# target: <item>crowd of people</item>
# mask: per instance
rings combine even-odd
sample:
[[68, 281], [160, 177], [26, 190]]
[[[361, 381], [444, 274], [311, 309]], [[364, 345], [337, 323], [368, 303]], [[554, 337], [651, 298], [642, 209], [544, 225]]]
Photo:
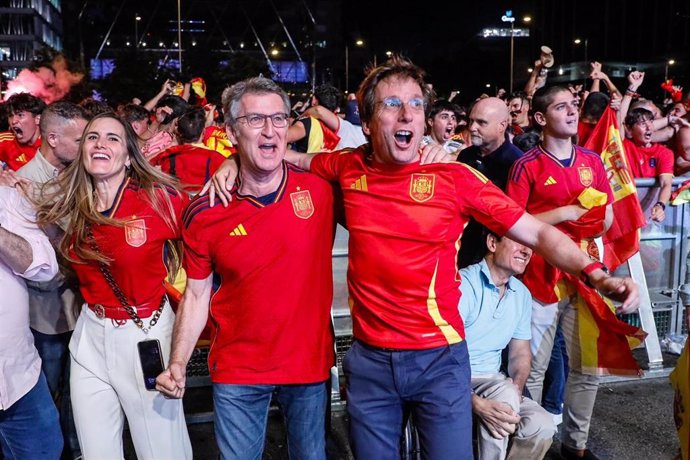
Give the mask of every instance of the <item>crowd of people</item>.
[[[671, 179], [690, 170], [690, 125], [683, 102], [661, 108], [638, 95], [645, 73], [631, 71], [625, 92], [619, 92], [597, 62], [592, 63], [591, 89], [545, 84], [553, 57], [545, 50], [523, 92], [478, 97], [466, 108], [436, 96], [422, 69], [399, 55], [369, 70], [355, 95], [347, 100], [331, 84], [318, 87], [308, 103], [292, 104], [285, 91], [269, 78], [255, 77], [229, 85], [218, 104], [208, 103], [201, 78], [179, 87], [167, 80], [153, 99], [113, 107], [99, 101], [45, 103], [28, 93], [13, 94], [4, 104], [8, 130], [0, 134], [0, 285], [5, 296], [0, 305], [0, 443], [5, 459], [123, 458], [123, 432], [126, 420], [138, 459], [193, 458], [182, 403], [186, 388], [186, 368], [203, 330], [210, 329], [209, 371], [213, 385], [215, 439], [223, 459], [261, 458], [270, 403], [275, 400], [284, 414], [290, 458], [325, 459], [330, 370], [335, 363], [331, 309], [333, 299], [331, 253], [336, 223], [349, 230], [348, 290], [354, 341], [343, 362], [352, 451], [356, 459], [400, 458], [400, 440], [408, 415], [414, 420], [424, 458], [543, 459], [561, 422], [562, 458], [598, 458], [586, 446], [600, 375], [617, 369], [603, 361], [593, 369], [588, 361], [593, 345], [581, 331], [586, 318], [596, 317], [611, 327], [621, 356], [630, 353], [626, 330], [616, 315], [637, 310], [638, 286], [629, 278], [610, 275], [595, 241], [617, 220], [609, 172], [599, 153], [583, 147], [606, 111], [614, 109], [630, 177], [658, 177], [660, 186], [644, 207], [650, 222], [662, 222], [671, 197]], [[145, 355], [152, 349], [158, 365], [153, 376]], [[618, 304], [601, 309], [602, 295]]]

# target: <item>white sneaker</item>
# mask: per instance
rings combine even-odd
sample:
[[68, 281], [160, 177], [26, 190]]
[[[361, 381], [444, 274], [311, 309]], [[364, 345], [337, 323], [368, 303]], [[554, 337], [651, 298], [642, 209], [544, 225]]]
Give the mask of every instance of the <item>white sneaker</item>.
[[554, 425], [557, 427], [561, 424], [563, 420], [563, 416], [562, 413], [560, 414], [551, 414], [552, 417], [554, 422]]

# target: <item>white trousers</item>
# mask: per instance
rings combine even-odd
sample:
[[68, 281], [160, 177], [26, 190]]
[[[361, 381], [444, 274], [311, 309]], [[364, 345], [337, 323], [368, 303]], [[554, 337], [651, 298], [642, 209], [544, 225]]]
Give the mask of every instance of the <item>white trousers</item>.
[[553, 304], [542, 304], [534, 299], [533, 303], [531, 328], [532, 332], [531, 348], [533, 357], [531, 370], [526, 385], [534, 401], [541, 404], [544, 378], [550, 359], [557, 327], [560, 322], [565, 341], [570, 367], [565, 389], [562, 435], [561, 442], [572, 449], [585, 449], [587, 441], [591, 418], [599, 383], [599, 376], [582, 374], [579, 370], [581, 366], [581, 357], [577, 307], [567, 298]]
[[[100, 460], [123, 459], [123, 443], [122, 438], [124, 423], [126, 417], [138, 460], [171, 459], [192, 459], [192, 451], [183, 411], [182, 400], [168, 399], [158, 392], [146, 390], [137, 347], [137, 342], [148, 339], [159, 339], [166, 366], [170, 355], [174, 314], [170, 306], [166, 305], [157, 324], [145, 335], [131, 320], [120, 326], [110, 319], [99, 319], [87, 306], [83, 306], [70, 342], [71, 366], [71, 394], [75, 423], [84, 460]], [[143, 323], [147, 326], [151, 318], [145, 318]]]
[[473, 390], [477, 396], [505, 403], [518, 413], [521, 418], [514, 434], [510, 436], [512, 443], [508, 451], [509, 437], [498, 439], [494, 438], [486, 427], [480, 421], [477, 426], [478, 454], [478, 460], [528, 459], [533, 460], [541, 460], [546, 454], [551, 446], [555, 428], [551, 415], [538, 404], [529, 398], [522, 399], [515, 385], [507, 381], [503, 375], [498, 375], [492, 378], [479, 377], [470, 379]]

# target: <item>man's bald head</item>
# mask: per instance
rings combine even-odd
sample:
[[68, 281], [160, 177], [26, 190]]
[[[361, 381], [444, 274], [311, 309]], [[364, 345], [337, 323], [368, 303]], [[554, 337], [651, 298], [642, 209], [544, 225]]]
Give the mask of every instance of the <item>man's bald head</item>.
[[509, 123], [510, 113], [504, 101], [496, 97], [490, 97], [479, 100], [473, 107], [472, 112], [481, 112], [492, 118], [495, 122], [508, 121]]
[[480, 148], [483, 154], [490, 153], [503, 144], [505, 137], [505, 132], [510, 123], [510, 114], [504, 101], [498, 98], [492, 97], [479, 100], [473, 107], [470, 113], [470, 132], [472, 144]]

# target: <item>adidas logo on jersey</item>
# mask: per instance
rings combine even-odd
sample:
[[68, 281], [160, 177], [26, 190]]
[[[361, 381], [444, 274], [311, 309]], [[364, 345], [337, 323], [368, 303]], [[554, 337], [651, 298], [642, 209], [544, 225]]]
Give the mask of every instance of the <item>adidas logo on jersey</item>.
[[228, 235], [232, 236], [247, 236], [247, 232], [242, 224], [239, 224], [232, 232]]
[[552, 185], [553, 185], [557, 184], [556, 180], [551, 176], [550, 175], [544, 183], [545, 186]]
[[353, 189], [363, 191], [368, 191], [366, 175], [363, 175], [353, 183], [350, 188]]

